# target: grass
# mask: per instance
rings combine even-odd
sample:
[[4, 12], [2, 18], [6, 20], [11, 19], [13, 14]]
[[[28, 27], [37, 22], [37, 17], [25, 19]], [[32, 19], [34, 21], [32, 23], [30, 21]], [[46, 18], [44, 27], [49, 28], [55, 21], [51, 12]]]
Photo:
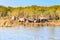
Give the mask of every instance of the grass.
[[47, 22], [41, 23], [43, 22], [39, 23], [32, 23], [22, 22], [18, 22], [18, 20], [16, 20], [14, 21], [8, 18], [0, 18], [0, 27], [9, 27], [13, 26], [13, 27], [22, 25], [27, 26], [38, 26], [36, 27], [41, 26], [60, 26], [60, 20], [49, 20], [49, 22]]

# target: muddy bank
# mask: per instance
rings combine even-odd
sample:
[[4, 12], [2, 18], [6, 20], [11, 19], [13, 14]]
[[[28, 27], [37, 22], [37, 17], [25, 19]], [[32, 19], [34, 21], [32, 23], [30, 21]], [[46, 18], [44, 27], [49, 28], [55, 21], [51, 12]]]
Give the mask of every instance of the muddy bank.
[[43, 22], [38, 23], [34, 23], [24, 22], [20, 22], [17, 20], [12, 20], [9, 18], [0, 18], [0, 27], [13, 27], [23, 25], [28, 27], [29, 26], [60, 26], [60, 20], [49, 20], [49, 22], [45, 22], [41, 23]]
[[18, 20], [14, 20], [16, 21], [6, 18], [0, 18], [0, 27], [12, 27], [13, 25], [13, 27], [22, 25], [27, 26], [33, 26], [31, 25], [36, 26], [60, 26], [60, 20], [50, 20], [49, 22], [45, 22], [41, 23], [43, 22], [39, 23], [35, 23], [23, 22], [18, 22]]

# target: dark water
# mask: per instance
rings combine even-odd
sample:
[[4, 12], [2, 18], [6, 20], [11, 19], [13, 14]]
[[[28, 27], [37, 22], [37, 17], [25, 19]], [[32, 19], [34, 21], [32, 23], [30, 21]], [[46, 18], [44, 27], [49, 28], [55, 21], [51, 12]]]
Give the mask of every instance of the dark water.
[[0, 40], [60, 40], [60, 27], [56, 26], [42, 26], [34, 28], [34, 26], [33, 26], [29, 28], [24, 26], [19, 26], [21, 27], [7, 27], [9, 28], [4, 27], [1, 29], [0, 30]]

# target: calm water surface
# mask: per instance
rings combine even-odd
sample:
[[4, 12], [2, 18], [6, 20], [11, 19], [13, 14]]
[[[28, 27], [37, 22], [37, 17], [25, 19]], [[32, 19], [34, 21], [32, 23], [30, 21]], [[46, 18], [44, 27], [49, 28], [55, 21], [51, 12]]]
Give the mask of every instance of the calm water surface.
[[30, 28], [23, 26], [19, 26], [21, 27], [10, 27], [8, 28], [4, 27], [1, 29], [0, 30], [0, 40], [60, 40], [60, 27], [56, 26], [41, 26], [36, 28], [35, 29], [33, 25], [31, 28]]

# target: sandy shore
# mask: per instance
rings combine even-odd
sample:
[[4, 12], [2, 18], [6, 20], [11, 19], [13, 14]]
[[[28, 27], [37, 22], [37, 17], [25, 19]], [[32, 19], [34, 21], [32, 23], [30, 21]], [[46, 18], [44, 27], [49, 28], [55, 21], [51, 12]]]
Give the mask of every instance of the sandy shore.
[[27, 26], [33, 26], [31, 25], [36, 26], [60, 26], [60, 20], [52, 20], [48, 22], [40, 23], [32, 23], [22, 22], [18, 22], [18, 20], [13, 21], [13, 20], [5, 18], [0, 18], [0, 27], [9, 27], [13, 26], [13, 27], [22, 25]]

